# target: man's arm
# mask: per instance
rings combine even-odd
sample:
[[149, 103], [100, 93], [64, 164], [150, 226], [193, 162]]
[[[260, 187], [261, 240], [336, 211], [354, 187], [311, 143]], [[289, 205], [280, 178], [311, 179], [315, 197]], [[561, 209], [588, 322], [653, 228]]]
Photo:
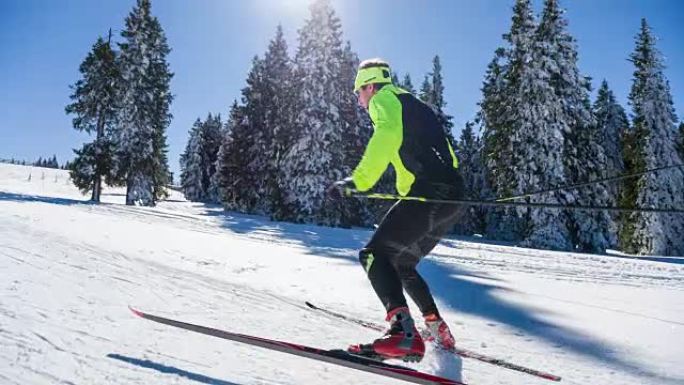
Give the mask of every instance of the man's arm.
[[358, 191], [367, 191], [374, 186], [387, 168], [393, 155], [397, 155], [403, 139], [402, 106], [394, 93], [380, 91], [371, 98], [369, 106], [369, 113], [374, 125], [374, 132], [365, 150], [364, 155], [352, 174], [352, 179]]

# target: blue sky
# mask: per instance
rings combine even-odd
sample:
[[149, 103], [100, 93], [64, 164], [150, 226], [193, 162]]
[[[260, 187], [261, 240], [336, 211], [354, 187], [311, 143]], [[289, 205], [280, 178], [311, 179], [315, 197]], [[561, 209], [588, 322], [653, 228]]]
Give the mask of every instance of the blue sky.
[[[89, 140], [87, 134], [72, 129], [71, 118], [63, 112], [69, 101], [69, 86], [79, 79], [78, 67], [99, 35], [105, 37], [109, 28], [114, 29], [116, 38], [136, 0], [99, 1], [85, 0], [0, 0], [0, 157], [31, 160], [56, 154], [60, 162], [73, 158], [71, 149]], [[332, 0], [342, 22], [344, 35], [361, 58], [382, 57], [389, 61], [400, 76], [409, 71], [417, 87], [430, 69], [433, 56], [438, 53], [442, 60], [446, 85], [447, 112], [453, 115], [457, 130], [476, 114], [483, 75], [495, 49], [502, 44], [501, 35], [509, 29], [513, 0]], [[238, 98], [253, 56], [263, 54], [279, 23], [283, 26], [292, 56], [296, 48], [298, 30], [308, 16], [308, 0], [152, 0], [152, 10], [161, 22], [173, 50], [168, 59], [175, 75], [170, 86], [175, 97], [171, 108], [174, 118], [167, 132], [170, 168], [177, 174], [179, 154], [183, 151], [189, 129], [197, 117], [205, 118], [208, 112], [226, 115], [233, 99]], [[684, 2], [676, 0], [566, 0], [560, 2], [567, 10], [570, 31], [578, 41], [581, 72], [594, 78], [594, 88], [605, 77], [626, 109], [633, 68], [627, 59], [633, 48], [641, 17], [646, 17], [659, 40], [658, 47], [666, 58], [666, 75], [670, 81], [677, 113], [684, 117]], [[542, 0], [534, 0], [536, 12], [541, 10]]]

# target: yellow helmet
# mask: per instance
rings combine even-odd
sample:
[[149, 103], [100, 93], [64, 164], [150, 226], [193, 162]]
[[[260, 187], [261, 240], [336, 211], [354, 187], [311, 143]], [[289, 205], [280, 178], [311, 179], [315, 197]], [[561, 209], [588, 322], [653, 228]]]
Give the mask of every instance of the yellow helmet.
[[354, 85], [354, 92], [356, 92], [363, 86], [374, 83], [392, 83], [390, 69], [388, 65], [379, 65], [365, 68], [362, 68], [358, 70]]

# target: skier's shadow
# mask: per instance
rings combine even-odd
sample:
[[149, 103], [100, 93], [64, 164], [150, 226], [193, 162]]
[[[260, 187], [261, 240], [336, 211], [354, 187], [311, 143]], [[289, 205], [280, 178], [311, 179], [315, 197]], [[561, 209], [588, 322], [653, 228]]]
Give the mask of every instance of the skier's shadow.
[[162, 373], [175, 375], [204, 384], [215, 385], [239, 385], [239, 384], [226, 381], [187, 371], [177, 368], [165, 365], [148, 360], [144, 360], [136, 358], [124, 356], [119, 354], [109, 353], [107, 357], [141, 367], [155, 370]]
[[500, 286], [496, 279], [492, 279], [488, 284], [479, 279], [477, 283], [470, 279], [473, 274], [452, 264], [441, 263], [434, 260], [426, 259], [419, 264], [418, 270], [434, 289], [433, 294], [456, 312], [475, 315], [491, 321], [491, 326], [495, 327], [497, 323], [517, 329], [525, 336], [541, 338], [559, 349], [571, 351], [577, 355], [588, 356], [630, 373], [642, 376], [648, 376], [662, 384], [670, 384], [681, 383], [679, 379], [665, 377], [627, 360], [612, 352], [610, 346], [578, 331], [543, 320], [544, 311], [512, 304], [496, 296], [496, 292], [511, 290]]
[[[630, 373], [650, 377], [659, 383], [680, 384], [681, 380], [662, 376], [620, 356], [612, 351], [609, 343], [598, 340], [577, 330], [558, 325], [543, 319], [543, 310], [530, 308], [510, 303], [496, 296], [496, 291], [509, 290], [500, 286], [500, 281], [485, 274], [478, 274], [458, 267], [454, 264], [441, 263], [427, 258], [419, 264], [419, 270], [433, 289], [433, 294], [457, 312], [475, 315], [490, 320], [492, 324], [502, 324], [519, 330], [523, 335], [540, 338], [558, 349], [569, 351], [580, 356], [590, 357]], [[340, 238], [340, 229], [324, 228], [316, 226], [268, 221], [262, 217], [216, 211], [207, 210], [206, 215], [213, 216], [223, 215], [223, 226], [233, 232], [246, 234], [268, 232], [274, 237], [296, 242], [308, 248], [308, 254], [329, 258], [342, 259], [354, 264], [358, 263], [356, 253], [348, 250], [359, 250], [373, 233], [367, 229], [353, 229]], [[478, 278], [476, 283], [472, 278]]]
[[16, 193], [0, 192], [0, 201], [9, 201], [22, 203], [29, 202], [36, 202], [53, 204], [62, 205], [91, 205], [95, 203], [87, 200], [82, 200], [62, 198], [34, 195], [22, 194]]

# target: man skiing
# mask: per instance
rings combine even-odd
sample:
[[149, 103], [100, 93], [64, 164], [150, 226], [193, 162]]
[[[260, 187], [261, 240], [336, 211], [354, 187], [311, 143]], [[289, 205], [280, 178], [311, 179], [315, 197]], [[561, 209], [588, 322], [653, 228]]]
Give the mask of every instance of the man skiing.
[[[326, 192], [333, 198], [347, 196], [353, 191], [366, 192], [375, 185], [391, 163], [396, 173], [396, 189], [401, 196], [421, 197], [439, 199], [460, 199], [464, 185], [457, 169], [458, 161], [435, 113], [431, 108], [408, 92], [392, 84], [389, 64], [379, 59], [371, 59], [360, 63], [354, 87], [360, 105], [367, 109], [373, 124], [374, 132], [359, 163], [350, 177], [332, 184]], [[430, 252], [458, 219], [460, 206], [400, 199], [387, 212], [368, 243], [359, 253], [359, 259], [366, 272], [374, 290], [385, 307], [390, 326], [386, 334], [368, 344], [351, 345], [348, 352], [383, 359], [393, 358], [408, 361], [419, 361], [424, 357], [425, 346], [410, 314], [403, 291], [407, 292], [421, 311], [429, 334], [427, 338], [449, 348], [454, 347], [454, 339], [447, 325], [441, 317], [426, 283], [416, 270], [418, 262]]]

